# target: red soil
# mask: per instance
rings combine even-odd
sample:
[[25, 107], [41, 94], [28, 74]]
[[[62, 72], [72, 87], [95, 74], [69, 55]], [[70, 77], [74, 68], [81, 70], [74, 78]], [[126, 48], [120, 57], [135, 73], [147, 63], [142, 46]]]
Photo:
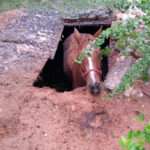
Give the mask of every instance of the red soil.
[[119, 138], [130, 130], [135, 129], [141, 129], [145, 123], [141, 123], [136, 120], [136, 115], [140, 112], [144, 113], [146, 122], [150, 121], [150, 98], [144, 95], [143, 99], [137, 99], [123, 98], [123, 96], [117, 98], [109, 99], [103, 91], [100, 96], [94, 97], [89, 94], [83, 87], [70, 92], [58, 93], [53, 89], [47, 88], [39, 89], [31, 86], [32, 80], [28, 75], [20, 76], [15, 75], [8, 76], [1, 76], [0, 85], [0, 149], [3, 150], [70, 150], [120, 150], [118, 142]]

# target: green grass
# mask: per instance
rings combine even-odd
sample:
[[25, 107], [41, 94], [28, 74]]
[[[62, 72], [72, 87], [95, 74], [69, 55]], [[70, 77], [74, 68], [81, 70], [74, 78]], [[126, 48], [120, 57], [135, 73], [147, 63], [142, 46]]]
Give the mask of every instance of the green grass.
[[129, 131], [127, 135], [126, 136], [122, 136], [119, 142], [120, 146], [121, 146], [122, 150], [145, 150], [145, 146], [146, 144], [150, 144], [150, 124], [148, 124], [150, 123], [146, 124], [143, 130], [133, 130]]
[[52, 4], [55, 3], [51, 0], [0, 0], [0, 11], [11, 10], [9, 9], [14, 9], [22, 7], [35, 8], [39, 7], [42, 8], [52, 8]]
[[81, 11], [83, 12], [88, 10], [89, 9], [105, 6], [113, 9], [113, 8], [117, 8], [122, 10], [127, 8], [128, 6], [128, 4], [126, 0], [0, 0], [0, 11], [8, 10], [17, 8], [22, 7], [35, 8], [39, 7], [42, 8], [46, 8], [50, 9], [52, 8], [56, 9], [62, 13], [65, 13], [69, 15], [71, 12], [71, 14], [75, 14]]

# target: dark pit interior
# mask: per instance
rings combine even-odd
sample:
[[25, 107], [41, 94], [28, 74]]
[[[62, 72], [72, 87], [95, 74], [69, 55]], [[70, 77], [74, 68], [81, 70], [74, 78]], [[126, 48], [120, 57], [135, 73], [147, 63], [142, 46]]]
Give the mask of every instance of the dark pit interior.
[[[74, 28], [76, 28], [82, 33], [88, 33], [93, 34], [102, 26], [100, 25], [80, 25], [76, 26], [70, 25], [72, 26], [64, 26], [64, 31], [63, 29], [62, 37], [59, 43], [54, 60], [48, 59], [41, 71], [39, 75], [35, 81], [34, 81], [33, 85], [37, 87], [48, 87], [55, 88], [58, 92], [68, 91], [72, 90], [72, 86], [71, 82], [64, 73], [63, 68], [63, 43], [68, 36], [74, 31]], [[103, 81], [108, 71], [108, 62], [107, 57], [103, 57], [101, 65], [102, 69], [102, 79]], [[109, 44], [108, 43], [106, 40], [106, 44], [105, 42], [104, 47]], [[103, 29], [107, 28], [109, 26], [104, 26], [103, 24]]]

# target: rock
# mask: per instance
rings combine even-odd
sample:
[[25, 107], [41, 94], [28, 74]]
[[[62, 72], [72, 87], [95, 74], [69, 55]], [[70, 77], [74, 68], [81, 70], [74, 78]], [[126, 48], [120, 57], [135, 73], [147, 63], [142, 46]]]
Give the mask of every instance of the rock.
[[140, 8], [134, 7], [135, 8], [130, 7], [125, 13], [120, 12], [116, 12], [115, 16], [116, 14], [116, 19], [117, 21], [121, 20], [121, 21], [125, 22], [130, 19], [132, 19], [146, 15]]
[[[113, 49], [108, 57], [108, 65], [109, 69], [111, 69], [117, 61], [118, 60], [116, 59], [120, 57], [120, 53], [118, 51], [114, 50]], [[112, 42], [111, 43], [112, 45]]]
[[[8, 70], [22, 70], [25, 72], [36, 72], [37, 70], [41, 70], [48, 58], [53, 59], [55, 55], [59, 41], [60, 41], [62, 31], [64, 26], [60, 16], [57, 12], [45, 10], [34, 10], [20, 9], [22, 10], [18, 10], [6, 12], [0, 14], [0, 74], [3, 73]], [[38, 76], [38, 71], [37, 74]]]
[[138, 88], [131, 87], [127, 89], [124, 93], [125, 96], [127, 97], [131, 97], [137, 99], [142, 98], [144, 95], [141, 89], [139, 88]]
[[145, 93], [143, 94], [149, 97], [150, 97], [150, 82], [145, 82], [147, 83], [143, 84], [142, 88], [141, 88], [143, 93]]
[[105, 88], [110, 89], [108, 90], [112, 90], [114, 89], [120, 84], [123, 77], [127, 72], [130, 68], [134, 62], [134, 60], [131, 56], [127, 57], [123, 56], [121, 56], [117, 58], [118, 60], [116, 62], [109, 71], [106, 77], [106, 81], [105, 79], [104, 84]]
[[102, 7], [98, 7], [100, 8], [94, 8], [90, 9], [90, 8], [86, 10], [80, 10], [76, 12], [70, 13], [68, 16], [68, 14], [64, 16], [64, 21], [65, 25], [71, 25], [69, 24], [80, 25], [86, 25], [101, 24], [110, 25], [112, 22], [113, 18], [113, 14], [112, 10], [108, 9], [110, 8]]
[[71, 13], [63, 18], [73, 19], [77, 19], [84, 18], [89, 19], [98, 18], [96, 19], [100, 18], [98, 19], [103, 18], [108, 18], [113, 15], [112, 12], [113, 14], [112, 10], [108, 9], [110, 8], [102, 7], [98, 7], [100, 8], [91, 8], [84, 10], [80, 10], [77, 12]]
[[24, 15], [23, 11], [21, 9], [19, 10], [15, 9], [17, 10], [12, 10], [5, 12], [1, 12], [0, 15], [0, 30], [4, 29], [9, 23], [10, 25], [10, 21], [12, 24], [14, 20], [15, 22], [15, 19], [20, 17]]

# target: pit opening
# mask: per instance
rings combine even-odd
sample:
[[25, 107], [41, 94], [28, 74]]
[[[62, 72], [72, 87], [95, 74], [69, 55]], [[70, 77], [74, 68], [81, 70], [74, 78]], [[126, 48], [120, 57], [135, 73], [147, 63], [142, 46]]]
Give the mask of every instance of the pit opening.
[[[55, 88], [57, 92], [70, 91], [72, 90], [72, 85], [71, 83], [65, 74], [63, 68], [63, 44], [65, 40], [69, 35], [73, 33], [74, 29], [75, 28], [76, 28], [82, 33], [87, 33], [94, 34], [100, 27], [104, 27], [102, 28], [105, 29], [109, 26], [107, 25], [102, 25], [99, 24], [95, 25], [74, 25], [68, 25], [64, 26], [64, 30], [63, 30], [61, 38], [59, 43], [57, 49], [55, 56], [53, 60], [49, 59], [47, 61], [45, 64], [36, 80], [34, 81], [33, 86], [43, 88], [41, 87], [46, 87]], [[102, 80], [104, 80], [106, 75], [108, 71], [108, 62], [107, 57], [103, 57], [101, 64], [102, 72]], [[108, 41], [105, 42], [104, 47], [107, 45], [108, 45]]]

